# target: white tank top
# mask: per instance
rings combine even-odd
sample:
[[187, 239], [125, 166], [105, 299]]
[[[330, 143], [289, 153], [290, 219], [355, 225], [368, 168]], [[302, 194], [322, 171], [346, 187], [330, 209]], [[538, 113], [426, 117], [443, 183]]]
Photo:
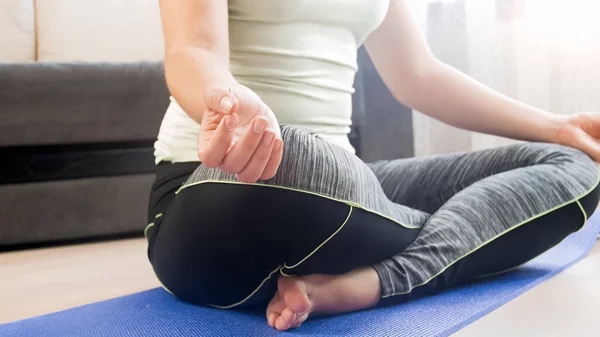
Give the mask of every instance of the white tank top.
[[[369, 34], [380, 25], [387, 12], [389, 0], [229, 0], [230, 69], [237, 81], [253, 90], [272, 109], [280, 124], [289, 124], [312, 129], [324, 139], [354, 152], [348, 138], [351, 123], [353, 84], [357, 68], [357, 50]], [[156, 163], [161, 161], [182, 162], [197, 161], [197, 141], [199, 125], [186, 114], [173, 98], [163, 119], [155, 146]]]

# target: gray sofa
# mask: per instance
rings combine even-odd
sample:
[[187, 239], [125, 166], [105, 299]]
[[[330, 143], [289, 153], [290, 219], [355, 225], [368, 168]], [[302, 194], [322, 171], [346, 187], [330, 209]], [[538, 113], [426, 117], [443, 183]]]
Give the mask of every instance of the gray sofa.
[[[145, 226], [147, 196], [152, 182], [153, 160], [152, 145], [168, 102], [168, 92], [161, 63], [106, 64], [84, 63], [76, 64], [0, 64], [0, 250], [31, 245], [129, 235], [141, 235]], [[354, 125], [351, 139], [364, 161], [413, 156], [412, 124], [410, 111], [396, 102], [385, 88], [365, 53], [362, 49], [359, 54], [360, 70], [356, 79], [354, 99]]]

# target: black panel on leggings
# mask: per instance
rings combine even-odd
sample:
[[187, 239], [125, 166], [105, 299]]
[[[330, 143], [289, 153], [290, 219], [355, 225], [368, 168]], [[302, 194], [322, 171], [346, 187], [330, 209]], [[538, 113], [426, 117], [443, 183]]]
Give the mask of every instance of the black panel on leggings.
[[176, 195], [175, 193], [185, 182], [191, 174], [200, 164], [199, 162], [171, 163], [162, 162], [156, 165], [156, 169], [155, 180], [151, 189], [149, 198], [148, 219], [148, 223], [154, 222], [156, 214], [165, 213], [170, 203]]
[[[442, 289], [446, 289], [455, 286], [463, 285], [472, 281], [477, 276], [500, 272], [518, 266], [531, 260], [558, 244], [567, 236], [581, 229], [584, 222], [584, 217], [580, 208], [576, 201], [526, 223], [497, 238], [451, 266], [438, 276], [426, 284], [413, 289], [411, 293], [384, 298], [378, 304], [382, 306], [398, 304], [413, 299], [437, 293]], [[588, 214], [591, 215], [600, 198], [600, 186], [597, 186], [591, 193], [579, 200]]]
[[348, 206], [312, 195], [265, 187], [211, 183], [187, 187], [176, 197], [154, 232], [154, 241], [151, 250], [152, 262], [157, 275], [163, 284], [180, 298], [189, 302], [219, 305], [231, 305], [245, 298], [278, 266], [295, 255], [308, 254], [308, 248], [303, 251], [298, 247], [316, 247], [342, 224], [348, 213]]
[[[151, 250], [152, 262], [158, 277], [165, 286], [183, 300], [198, 303], [221, 305], [231, 305], [247, 297], [273, 270], [287, 262], [291, 265], [303, 260], [342, 226], [351, 208], [344, 203], [305, 193], [263, 186], [215, 183], [205, 183], [188, 187], [180, 192], [154, 230]], [[407, 246], [417, 234], [417, 230], [409, 230], [389, 220], [355, 208], [348, 222], [329, 242], [292, 271], [303, 273], [345, 273], [361, 264], [368, 265], [376, 262]]]

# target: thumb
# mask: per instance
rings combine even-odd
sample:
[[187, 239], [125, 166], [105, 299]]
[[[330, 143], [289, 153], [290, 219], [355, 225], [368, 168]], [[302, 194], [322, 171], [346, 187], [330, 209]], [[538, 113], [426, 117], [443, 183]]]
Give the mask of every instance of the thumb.
[[238, 109], [239, 103], [231, 87], [226, 85], [222, 85], [213, 88], [206, 91], [204, 99], [208, 108], [216, 112], [228, 114], [233, 113]]

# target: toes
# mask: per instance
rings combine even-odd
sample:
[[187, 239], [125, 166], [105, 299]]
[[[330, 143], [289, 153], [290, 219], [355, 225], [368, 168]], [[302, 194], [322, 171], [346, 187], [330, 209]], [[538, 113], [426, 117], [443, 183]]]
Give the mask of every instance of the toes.
[[267, 316], [268, 324], [270, 327], [275, 328], [276, 321], [277, 319], [280, 315], [276, 313], [269, 313]]
[[289, 329], [296, 318], [296, 314], [289, 308], [285, 308], [280, 316], [277, 318], [276, 323], [276, 328], [279, 330], [287, 330]]
[[302, 323], [306, 321], [309, 315], [309, 313], [304, 313], [306, 314], [298, 315], [297, 316], [297, 317], [291, 325], [290, 328], [295, 328], [299, 327]]
[[287, 306], [291, 308], [294, 312], [301, 313], [307, 312], [311, 306], [304, 283], [300, 282], [295, 279], [283, 277], [280, 277], [278, 281], [278, 286], [279, 292], [283, 294], [283, 299]]
[[289, 292], [284, 295], [284, 301], [287, 305], [289, 307], [295, 312], [300, 313], [304, 313], [310, 310], [311, 304], [307, 295], [304, 291], [297, 291], [295, 292]]
[[266, 312], [266, 316], [269, 326], [275, 327], [275, 323], [277, 319], [281, 314], [286, 307], [284, 302], [280, 295], [276, 293], [273, 298], [268, 305]]
[[307, 285], [301, 280], [297, 278], [290, 278], [280, 277], [278, 280], [278, 290], [268, 305], [266, 313], [267, 319], [269, 326], [274, 327], [278, 330], [282, 331], [300, 326], [308, 317], [311, 311], [312, 304], [308, 296]]
[[279, 293], [275, 293], [274, 297], [271, 300], [268, 305], [266, 310], [267, 316], [268, 318], [269, 313], [273, 313], [274, 312], [280, 314], [286, 307], [285, 303]]

